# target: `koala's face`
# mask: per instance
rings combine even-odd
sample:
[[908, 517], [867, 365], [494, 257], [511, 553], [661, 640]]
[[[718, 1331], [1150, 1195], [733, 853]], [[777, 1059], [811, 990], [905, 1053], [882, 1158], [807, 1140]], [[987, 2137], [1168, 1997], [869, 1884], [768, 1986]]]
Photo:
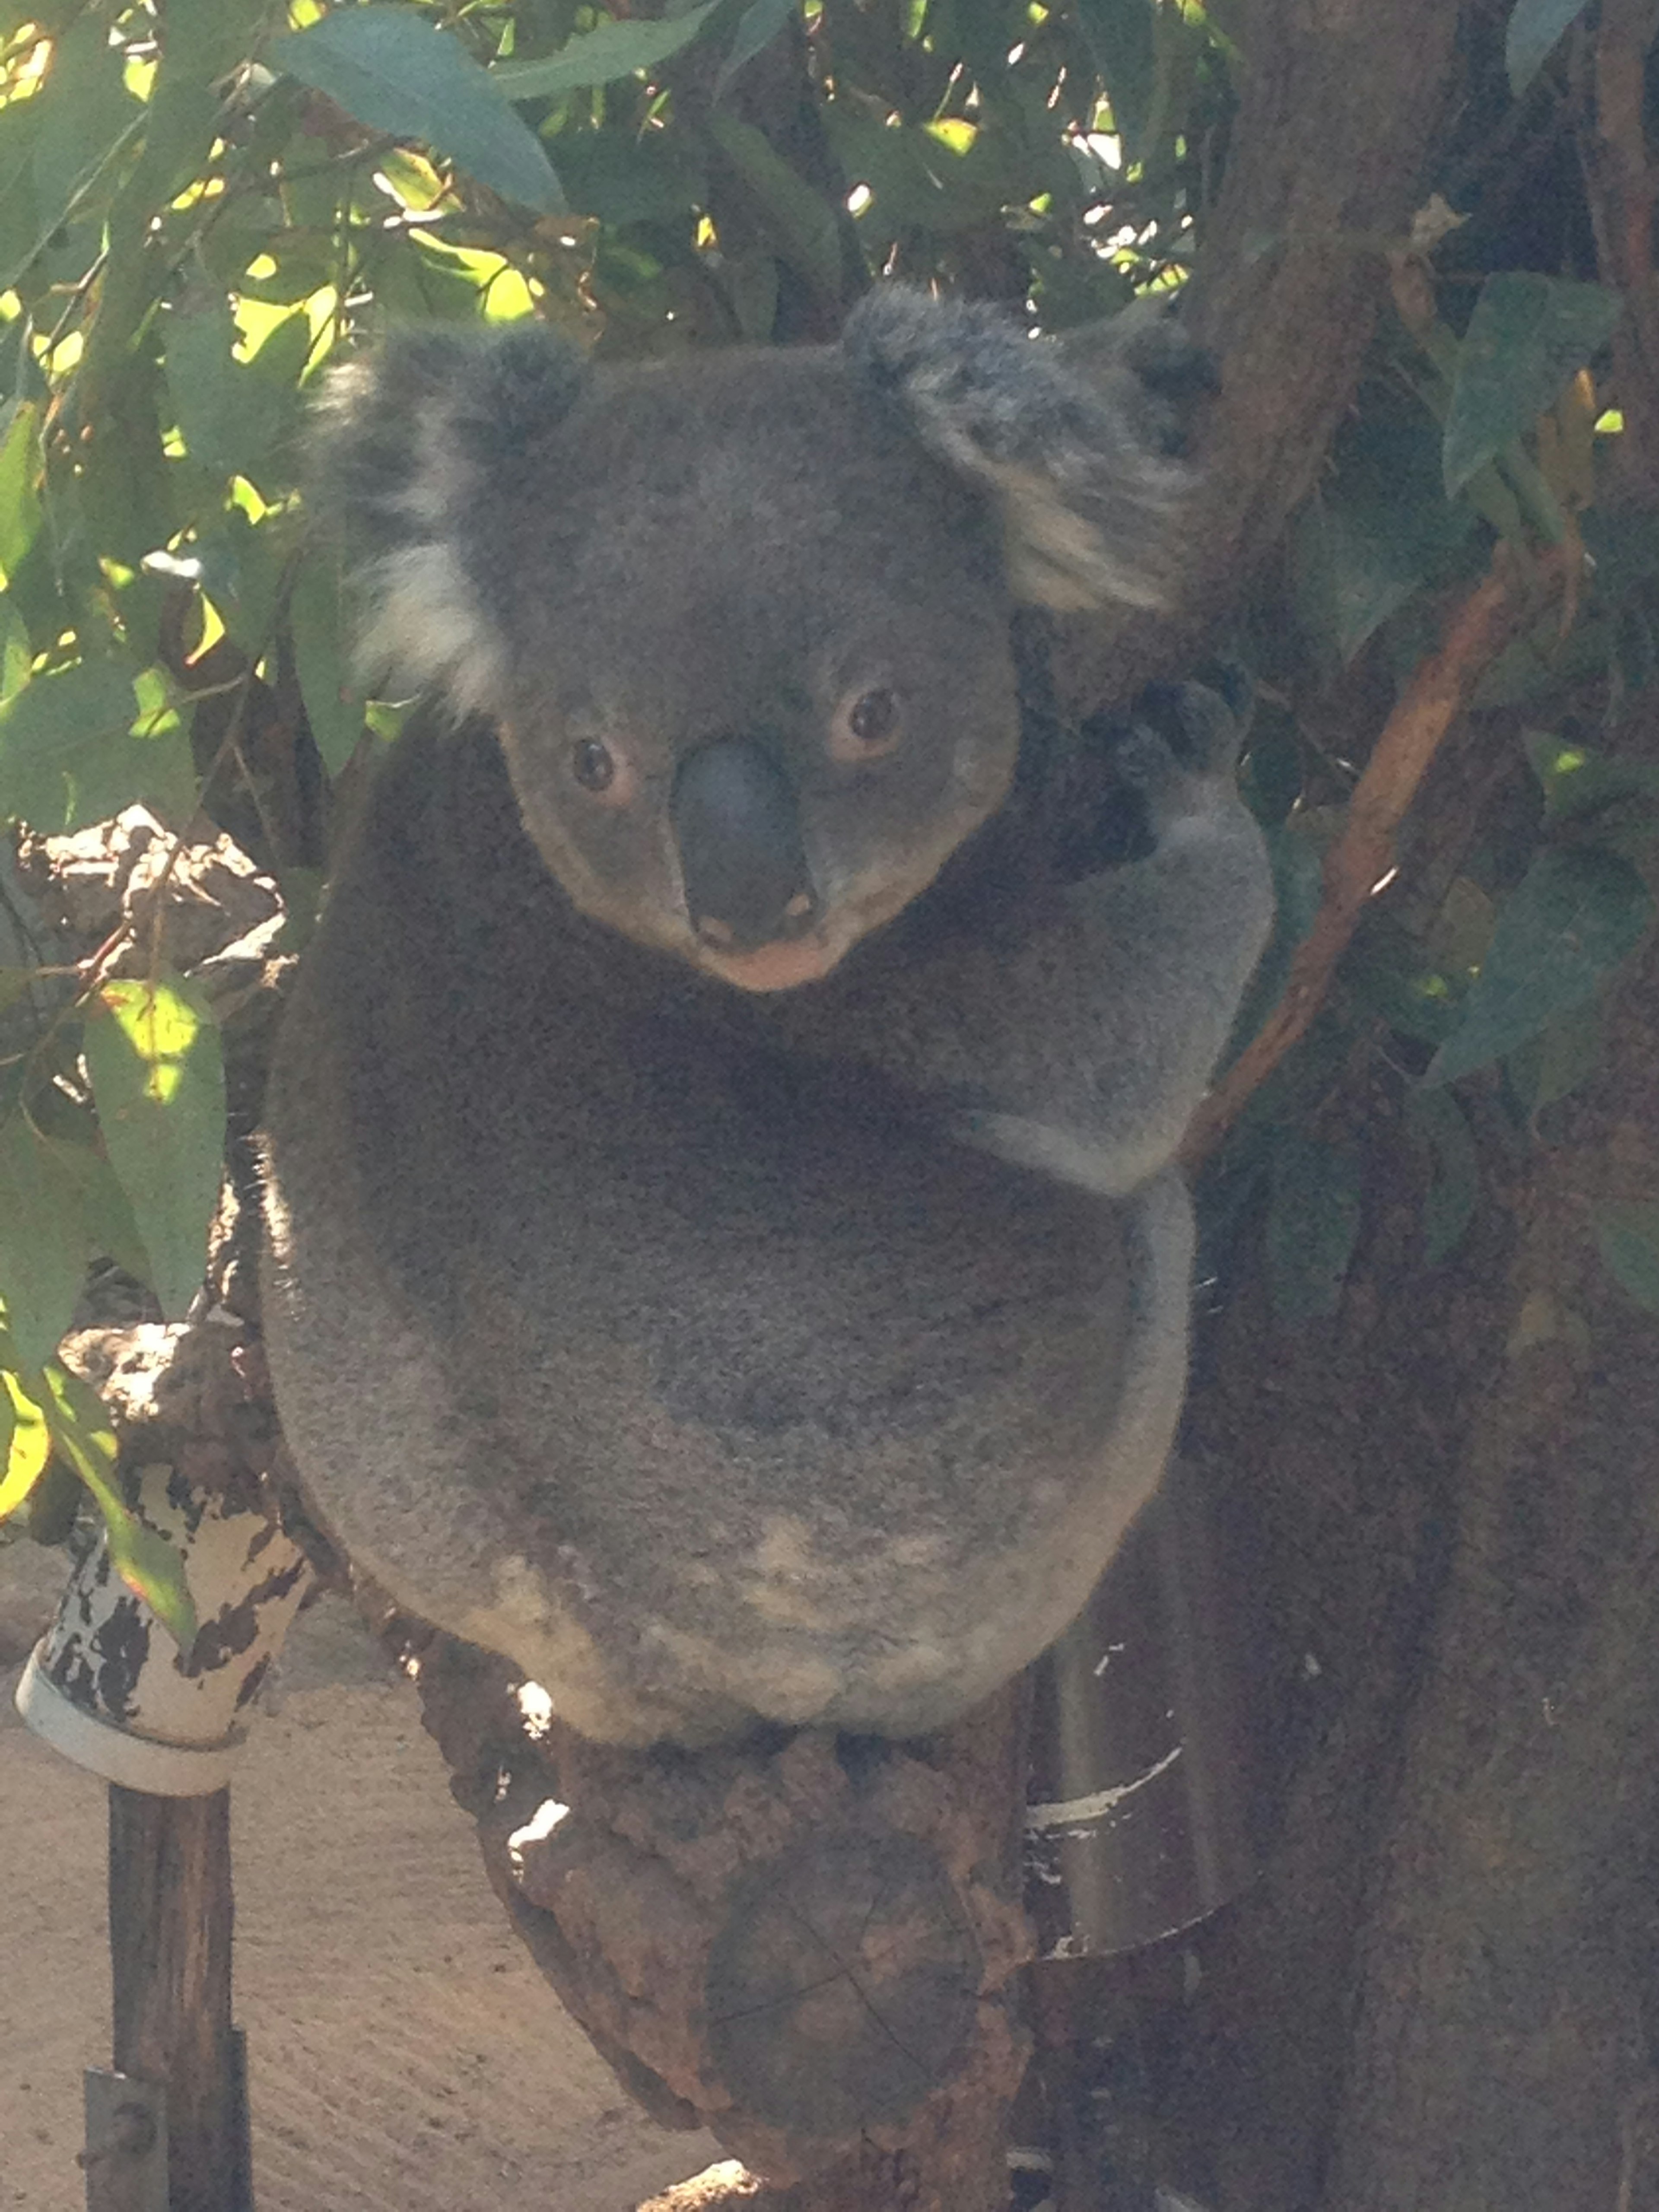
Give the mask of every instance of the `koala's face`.
[[576, 906], [630, 938], [748, 990], [769, 991], [816, 981], [913, 898], [1006, 793], [1019, 740], [1009, 623], [1016, 594], [1065, 607], [1157, 592], [1112, 539], [1169, 498], [1171, 466], [1127, 451], [1114, 415], [1000, 319], [895, 291], [866, 306], [840, 348], [719, 355], [593, 374], [548, 333], [530, 327], [479, 346], [441, 332], [410, 340], [343, 386], [334, 441], [335, 493], [380, 542], [368, 569], [369, 653], [497, 725], [528, 833]]
[[526, 828], [576, 905], [622, 932], [744, 988], [772, 991], [821, 977], [864, 935], [903, 908], [1006, 793], [1019, 734], [999, 538], [983, 506], [878, 410], [860, 401], [834, 356], [771, 355], [696, 363], [612, 380], [578, 404], [536, 457], [514, 497], [479, 525], [479, 567], [499, 580], [497, 715]]

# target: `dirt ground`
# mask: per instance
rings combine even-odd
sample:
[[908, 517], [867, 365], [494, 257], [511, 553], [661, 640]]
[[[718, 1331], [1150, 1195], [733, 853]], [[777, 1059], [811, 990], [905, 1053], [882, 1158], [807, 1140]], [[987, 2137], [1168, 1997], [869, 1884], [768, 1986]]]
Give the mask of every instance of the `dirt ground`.
[[[257, 1724], [234, 1788], [237, 2018], [248, 2037], [255, 2182], [259, 2212], [621, 2212], [721, 2156], [709, 2137], [662, 2133], [626, 2100], [518, 1945], [484, 1881], [469, 1823], [448, 1797], [446, 1776], [408, 1686], [389, 1673], [348, 1607], [327, 1600], [301, 1620], [284, 1661], [280, 1710]], [[104, 1787], [25, 1730], [10, 1701], [21, 1661], [51, 1611], [64, 1577], [64, 1557], [24, 1543], [0, 1547], [0, 2198], [2, 2212], [82, 2212], [82, 2069], [109, 2062]]]

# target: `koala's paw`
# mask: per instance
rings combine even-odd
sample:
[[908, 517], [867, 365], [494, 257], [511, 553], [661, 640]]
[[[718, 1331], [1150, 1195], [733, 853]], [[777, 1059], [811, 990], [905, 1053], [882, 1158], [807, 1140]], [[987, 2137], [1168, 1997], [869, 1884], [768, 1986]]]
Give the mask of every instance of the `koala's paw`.
[[1224, 696], [1221, 689], [1194, 682], [1152, 686], [1137, 702], [1131, 718], [1114, 740], [1111, 763], [1123, 784], [1139, 803], [1155, 844], [1182, 817], [1213, 815], [1218, 806], [1237, 805], [1234, 777], [1248, 716], [1248, 682], [1238, 671], [1221, 677], [1233, 696]]

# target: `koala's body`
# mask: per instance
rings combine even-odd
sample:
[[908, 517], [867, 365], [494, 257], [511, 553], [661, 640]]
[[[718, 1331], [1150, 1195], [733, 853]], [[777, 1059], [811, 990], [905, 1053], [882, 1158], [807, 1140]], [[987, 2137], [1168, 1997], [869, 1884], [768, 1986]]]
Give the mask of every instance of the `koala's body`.
[[1145, 854], [1109, 866], [1077, 820], [1056, 840], [1024, 769], [1011, 626], [1017, 597], [1067, 606], [1156, 594], [1181, 479], [1103, 389], [986, 313], [890, 292], [859, 310], [842, 347], [591, 374], [545, 333], [410, 338], [344, 389], [324, 465], [368, 549], [368, 649], [426, 689], [343, 859], [289, 1013], [269, 1100], [267, 1338], [283, 1427], [315, 1508], [352, 1558], [413, 1613], [512, 1657], [579, 1731], [605, 1741], [702, 1742], [766, 1721], [908, 1736], [945, 1724], [1037, 1654], [1073, 1618], [1160, 1474], [1185, 1383], [1189, 1203], [1170, 1163], [1266, 933], [1269, 901], [1261, 844], [1232, 787], [1236, 732], [1218, 701], [1189, 689], [1117, 747], [1100, 792], [1131, 795]]

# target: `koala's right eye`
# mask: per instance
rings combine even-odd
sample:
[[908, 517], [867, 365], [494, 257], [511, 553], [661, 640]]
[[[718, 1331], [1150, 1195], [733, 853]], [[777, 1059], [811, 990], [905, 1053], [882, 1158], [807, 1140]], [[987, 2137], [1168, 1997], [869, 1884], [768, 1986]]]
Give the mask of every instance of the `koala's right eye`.
[[616, 776], [616, 763], [608, 748], [599, 740], [584, 740], [572, 749], [571, 769], [575, 779], [583, 787], [594, 793], [604, 793], [611, 787]]
[[568, 755], [568, 765], [572, 779], [599, 804], [610, 809], [626, 808], [638, 793], [638, 778], [627, 750], [595, 737], [572, 742]]

